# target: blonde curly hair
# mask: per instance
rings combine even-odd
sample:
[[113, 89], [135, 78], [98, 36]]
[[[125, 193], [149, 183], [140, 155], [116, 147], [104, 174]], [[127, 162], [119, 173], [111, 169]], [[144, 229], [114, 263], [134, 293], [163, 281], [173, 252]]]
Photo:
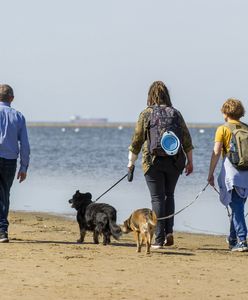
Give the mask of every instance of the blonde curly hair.
[[156, 81], [154, 82], [153, 82], [149, 89], [148, 94], [147, 104], [148, 106], [157, 105], [165, 105], [171, 107], [172, 105], [167, 87], [165, 85], [162, 81]]
[[238, 120], [245, 115], [245, 110], [243, 105], [241, 101], [235, 98], [228, 98], [222, 106], [221, 111], [222, 113], [235, 120]]

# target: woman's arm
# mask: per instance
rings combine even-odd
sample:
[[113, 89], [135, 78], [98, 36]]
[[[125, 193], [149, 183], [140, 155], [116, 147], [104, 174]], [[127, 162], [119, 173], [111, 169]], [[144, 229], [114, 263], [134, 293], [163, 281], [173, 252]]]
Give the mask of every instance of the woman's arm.
[[220, 157], [222, 148], [223, 147], [223, 143], [221, 142], [215, 142], [214, 147], [212, 154], [209, 168], [208, 181], [211, 186], [214, 186], [214, 172]]
[[180, 112], [179, 111], [180, 120], [182, 131], [182, 143], [183, 149], [186, 154], [188, 160], [190, 160], [190, 158], [192, 163], [192, 150], [194, 149], [192, 142], [192, 139], [188, 128]]
[[129, 162], [128, 163], [128, 167], [131, 168], [134, 164], [138, 157], [138, 155], [141, 150], [142, 146], [145, 141], [146, 137], [146, 133], [145, 131], [146, 129], [144, 124], [145, 112], [143, 111], [139, 116], [139, 118], [136, 124], [134, 133], [132, 139], [131, 145], [129, 147], [129, 153], [128, 158]]
[[188, 128], [180, 112], [179, 113], [180, 119], [181, 119], [182, 137], [182, 143], [183, 149], [186, 155], [187, 160], [185, 168], [185, 172], [186, 176], [187, 176], [193, 172], [193, 148], [191, 136]]

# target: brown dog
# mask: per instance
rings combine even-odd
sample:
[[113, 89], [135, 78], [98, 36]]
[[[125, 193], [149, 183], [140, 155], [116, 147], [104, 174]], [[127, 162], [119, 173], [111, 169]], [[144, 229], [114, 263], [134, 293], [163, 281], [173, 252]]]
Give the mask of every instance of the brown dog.
[[125, 221], [122, 227], [122, 232], [124, 233], [128, 233], [132, 231], [134, 232], [135, 239], [137, 244], [137, 252], [141, 252], [141, 249], [143, 242], [146, 242], [146, 254], [149, 254], [150, 252], [151, 243], [157, 221], [156, 214], [151, 210], [147, 208], [142, 208], [144, 209], [139, 209], [133, 212], [129, 218]]

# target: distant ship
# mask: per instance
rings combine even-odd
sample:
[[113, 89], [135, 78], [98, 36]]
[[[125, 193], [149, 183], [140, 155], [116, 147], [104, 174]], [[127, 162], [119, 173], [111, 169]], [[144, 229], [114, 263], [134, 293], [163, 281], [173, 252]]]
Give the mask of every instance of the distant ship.
[[108, 123], [108, 119], [106, 118], [82, 118], [82, 117], [78, 115], [74, 115], [70, 117], [70, 122], [76, 124], [84, 124], [88, 125], [93, 124], [104, 124]]

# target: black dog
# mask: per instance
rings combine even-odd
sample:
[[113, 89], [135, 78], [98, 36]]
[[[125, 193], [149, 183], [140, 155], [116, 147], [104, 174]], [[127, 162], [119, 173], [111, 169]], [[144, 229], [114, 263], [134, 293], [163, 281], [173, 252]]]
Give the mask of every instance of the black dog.
[[120, 237], [121, 233], [121, 228], [116, 223], [116, 212], [115, 208], [107, 204], [103, 203], [93, 203], [91, 200], [93, 196], [89, 193], [81, 193], [77, 190], [73, 197], [69, 201], [71, 207], [77, 209], [77, 221], [79, 225], [80, 233], [80, 238], [78, 242], [83, 244], [86, 232], [87, 231], [93, 231], [93, 237], [94, 243], [99, 244], [99, 235], [102, 234], [103, 236], [103, 245], [110, 244], [110, 238], [111, 234], [116, 240]]

